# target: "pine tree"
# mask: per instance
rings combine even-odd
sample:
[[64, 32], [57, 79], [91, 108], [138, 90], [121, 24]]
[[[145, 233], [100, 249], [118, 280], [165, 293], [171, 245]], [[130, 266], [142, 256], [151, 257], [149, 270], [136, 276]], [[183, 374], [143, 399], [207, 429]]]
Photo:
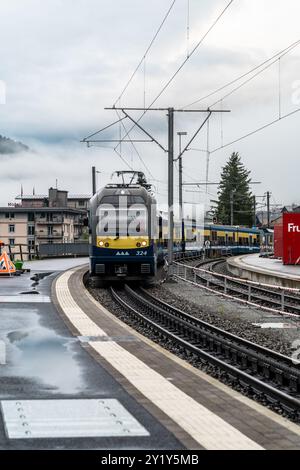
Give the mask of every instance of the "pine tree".
[[220, 183], [218, 193], [218, 205], [216, 211], [216, 216], [219, 223], [230, 225], [231, 223], [231, 201], [233, 201], [233, 225], [252, 226], [253, 216], [253, 195], [252, 195], [249, 187], [251, 180], [250, 175], [250, 171], [247, 170], [241, 160], [241, 158], [237, 152], [234, 152], [227, 163], [222, 170]]

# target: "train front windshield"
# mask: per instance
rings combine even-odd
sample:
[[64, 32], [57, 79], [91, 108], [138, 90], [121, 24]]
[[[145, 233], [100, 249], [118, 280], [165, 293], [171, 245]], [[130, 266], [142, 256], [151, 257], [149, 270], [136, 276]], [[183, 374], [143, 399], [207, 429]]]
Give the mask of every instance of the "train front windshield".
[[97, 209], [97, 216], [98, 220], [96, 232], [97, 236], [123, 237], [134, 236], [148, 236], [148, 212], [143, 199], [141, 196], [126, 195], [126, 196], [111, 195], [103, 197]]

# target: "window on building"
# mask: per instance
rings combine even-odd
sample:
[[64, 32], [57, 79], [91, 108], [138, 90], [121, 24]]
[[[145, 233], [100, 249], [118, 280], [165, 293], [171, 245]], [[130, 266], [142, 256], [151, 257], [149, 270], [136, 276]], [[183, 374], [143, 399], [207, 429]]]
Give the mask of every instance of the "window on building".
[[28, 215], [28, 221], [30, 222], [34, 222], [35, 218], [34, 217], [34, 213], [33, 212], [29, 212]]
[[48, 226], [48, 236], [52, 236], [53, 234], [53, 226]]
[[34, 250], [35, 246], [35, 241], [31, 239], [29, 240], [28, 241], [28, 247], [30, 250]]
[[7, 213], [6, 212], [5, 217], [9, 219], [15, 218], [15, 214], [13, 213]]
[[45, 218], [46, 215], [43, 211], [40, 215], [40, 218]]
[[35, 234], [35, 227], [33, 226], [28, 226], [28, 235], [34, 236]]
[[11, 238], [10, 240], [9, 238], [9, 245], [11, 246], [15, 246], [15, 239]]
[[83, 200], [79, 200], [78, 203], [79, 206], [81, 207], [85, 207], [85, 201]]
[[9, 233], [15, 233], [15, 225], [11, 224], [9, 226]]

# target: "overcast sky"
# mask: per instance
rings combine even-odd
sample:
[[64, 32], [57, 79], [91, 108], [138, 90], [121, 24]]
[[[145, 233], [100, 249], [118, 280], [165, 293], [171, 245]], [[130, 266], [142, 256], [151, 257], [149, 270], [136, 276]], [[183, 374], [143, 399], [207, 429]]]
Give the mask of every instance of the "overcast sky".
[[[128, 168], [109, 146], [88, 148], [80, 142], [82, 138], [116, 119], [115, 112], [103, 110], [114, 103], [143, 54], [170, 5], [172, 0], [116, 0], [112, 2], [97, 0], [3, 0], [1, 6], [0, 51], [0, 78], [6, 85], [6, 104], [0, 104], [0, 134], [22, 141], [33, 149], [33, 153], [1, 158], [1, 180], [0, 203], [5, 206], [20, 192], [21, 183], [25, 193], [44, 193], [58, 179], [58, 186], [73, 193], [90, 193], [90, 168], [94, 163], [101, 172], [98, 185], [106, 184], [112, 171]], [[181, 107], [213, 91], [262, 62], [299, 39], [300, 4], [298, 0], [235, 0], [222, 18], [156, 104], [160, 106]], [[299, 181], [299, 135], [300, 113], [296, 113], [261, 132], [212, 154], [210, 165], [210, 181], [218, 181], [221, 169], [232, 151], [239, 151], [245, 164], [252, 172], [253, 180], [262, 182], [254, 191], [258, 196], [270, 189], [276, 203], [300, 202]], [[190, 0], [189, 43], [187, 39], [187, 0], [178, 0], [145, 61], [145, 73], [142, 65], [120, 103], [129, 106], [143, 106], [145, 92], [146, 106], [150, 103], [227, 4], [228, 0]], [[279, 112], [278, 62], [221, 103], [232, 114], [212, 117], [209, 144], [212, 150], [278, 118]], [[281, 59], [281, 113], [286, 115], [300, 107], [300, 46]], [[137, 144], [138, 151], [155, 180], [154, 184], [161, 198], [166, 195], [167, 155], [154, 144]], [[184, 155], [185, 181], [205, 179], [205, 152], [190, 151]], [[164, 113], [149, 112], [141, 122], [166, 146], [166, 118]], [[201, 121], [202, 115], [176, 114], [176, 131], [192, 132]], [[122, 144], [122, 155], [135, 169], [147, 171], [130, 144]], [[232, 87], [194, 106], [202, 108], [212, 104], [232, 89]], [[191, 147], [204, 149], [207, 144], [205, 128]], [[101, 137], [118, 138], [120, 130], [117, 126]], [[193, 193], [185, 193], [185, 200], [196, 199]], [[141, 138], [142, 134], [133, 132], [132, 137]]]

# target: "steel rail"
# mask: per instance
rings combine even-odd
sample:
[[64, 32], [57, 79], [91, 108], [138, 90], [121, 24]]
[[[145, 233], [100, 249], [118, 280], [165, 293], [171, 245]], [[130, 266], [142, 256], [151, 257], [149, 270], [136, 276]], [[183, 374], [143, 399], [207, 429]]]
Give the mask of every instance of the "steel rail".
[[[287, 411], [293, 414], [294, 418], [300, 421], [300, 401], [297, 396], [291, 395], [299, 392], [299, 369], [294, 367], [290, 369], [285, 362], [283, 364], [277, 363], [278, 369], [275, 378], [277, 385], [272, 383], [272, 363], [274, 355], [279, 357], [285, 361], [291, 359], [259, 346], [256, 352], [247, 348], [239, 355], [236, 350], [242, 347], [233, 343], [229, 345], [220, 335], [213, 341], [201, 343], [208, 346], [209, 352], [198, 346], [201, 341], [201, 333], [206, 334], [205, 330], [194, 331], [191, 324], [173, 317], [161, 307], [152, 303], [126, 286], [126, 301], [111, 286], [111, 293], [116, 302], [139, 321], [155, 332], [171, 340], [196, 356], [207, 363], [215, 365], [227, 373], [230, 378], [238, 381], [241, 385], [266, 398], [269, 402], [279, 404]], [[263, 381], [260, 377], [259, 364], [257, 357], [257, 351], [262, 349], [273, 355], [272, 359], [265, 356], [265, 366], [263, 372]], [[289, 393], [279, 388], [283, 383], [282, 379], [288, 368], [290, 373]], [[149, 318], [146, 313], [140, 311], [141, 306], [140, 301], [144, 304], [143, 311], [149, 312], [152, 308], [154, 318]], [[207, 324], [211, 328], [221, 331], [226, 336], [236, 336]], [[191, 316], [164, 303], [170, 310], [176, 310], [185, 316]], [[128, 298], [132, 303], [132, 297], [140, 300], [133, 305], [128, 302]], [[188, 335], [193, 337], [192, 341], [186, 338]], [[238, 360], [241, 356], [243, 360], [239, 365]], [[220, 357], [225, 353], [226, 361]], [[247, 340], [241, 340], [243, 344], [248, 343]], [[178, 328], [178, 320], [182, 327]], [[250, 369], [252, 374], [245, 372]], [[250, 357], [250, 368], [248, 362]], [[295, 371], [297, 375], [293, 375]]]

